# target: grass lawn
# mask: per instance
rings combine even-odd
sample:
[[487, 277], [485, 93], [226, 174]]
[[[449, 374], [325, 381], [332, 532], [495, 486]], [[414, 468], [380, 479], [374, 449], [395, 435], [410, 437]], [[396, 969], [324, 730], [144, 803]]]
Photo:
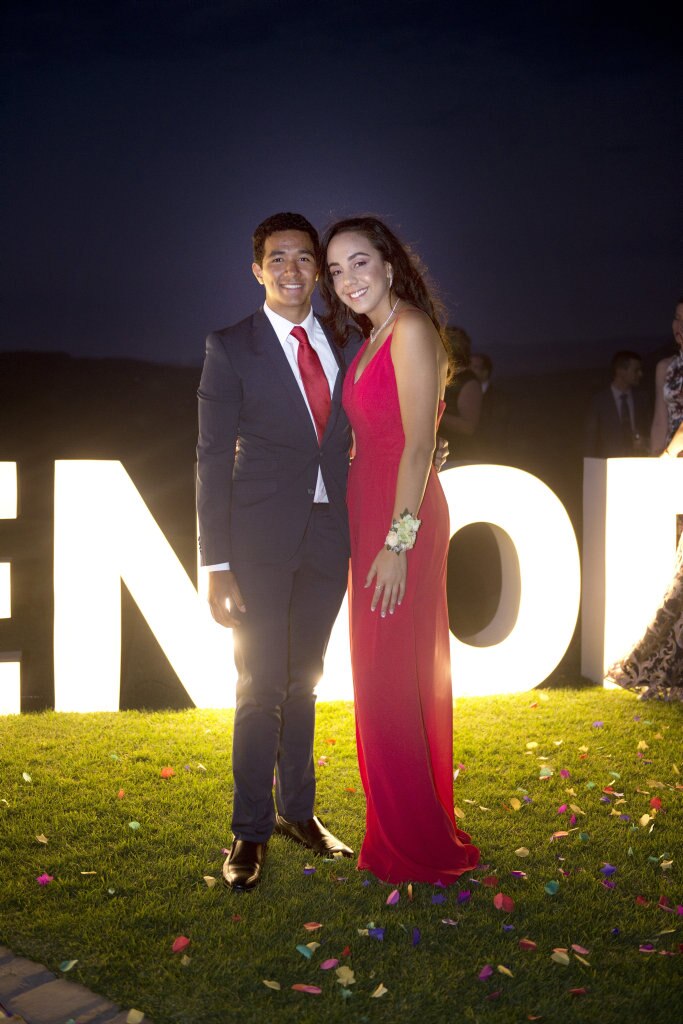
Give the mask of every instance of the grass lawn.
[[[208, 1024], [266, 1022], [520, 1022], [673, 1024], [683, 1017], [683, 801], [682, 706], [638, 703], [630, 694], [593, 689], [547, 691], [457, 702], [455, 713], [455, 803], [482, 854], [482, 867], [451, 889], [401, 885], [397, 904], [387, 904], [392, 888], [356, 871], [353, 862], [317, 860], [311, 874], [305, 852], [277, 837], [271, 842], [262, 887], [248, 895], [230, 894], [220, 882], [223, 848], [229, 843], [231, 713], [199, 711], [78, 715], [49, 713], [0, 718], [0, 943], [59, 972], [64, 961], [77, 961], [67, 975], [120, 1004], [144, 1010], [157, 1024]], [[322, 702], [317, 710], [318, 810], [326, 824], [357, 849], [363, 837], [364, 800], [356, 765], [352, 705]], [[335, 967], [350, 967], [355, 983], [342, 986]], [[497, 909], [493, 900], [500, 892], [514, 901], [513, 910]], [[192, 940], [184, 954], [171, 951], [181, 934]], [[291, 989], [294, 984], [317, 986], [320, 995]]]

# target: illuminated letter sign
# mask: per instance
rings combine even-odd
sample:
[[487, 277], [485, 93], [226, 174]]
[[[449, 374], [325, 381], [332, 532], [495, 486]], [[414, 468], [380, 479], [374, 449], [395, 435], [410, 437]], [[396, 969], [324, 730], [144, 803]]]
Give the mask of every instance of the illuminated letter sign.
[[466, 644], [451, 635], [451, 657], [455, 693], [462, 695], [485, 695], [529, 689], [542, 682], [559, 663], [571, 640], [578, 615], [580, 596], [580, 563], [575, 534], [565, 508], [551, 490], [537, 478], [516, 468], [487, 465], [467, 465], [448, 470], [440, 476], [449, 505], [452, 534], [470, 523], [483, 522], [491, 525], [499, 547], [502, 566], [502, 591], [498, 609], [491, 623], [477, 635], [467, 638]]
[[117, 461], [58, 461], [55, 466], [55, 552], [54, 575], [55, 603], [54, 644], [55, 709], [72, 711], [117, 710], [119, 706], [120, 674], [121, 585], [123, 579], [188, 694], [198, 707], [225, 707], [234, 705], [234, 693], [229, 686], [228, 673], [232, 665], [231, 633], [215, 624], [184, 570], [121, 463]]
[[[18, 713], [20, 709], [20, 662], [13, 656], [0, 652], [0, 714], [9, 714]], [[17, 467], [15, 462], [0, 462], [0, 519], [15, 519], [17, 515]], [[11, 562], [3, 559], [0, 552], [0, 618], [11, 618]]]
[[643, 634], [673, 577], [676, 549], [676, 514], [683, 511], [683, 460], [666, 459], [622, 458], [608, 460], [586, 459], [584, 463], [584, 516], [582, 632], [582, 673], [594, 681], [602, 681], [606, 670], [617, 660], [626, 655], [632, 646]]

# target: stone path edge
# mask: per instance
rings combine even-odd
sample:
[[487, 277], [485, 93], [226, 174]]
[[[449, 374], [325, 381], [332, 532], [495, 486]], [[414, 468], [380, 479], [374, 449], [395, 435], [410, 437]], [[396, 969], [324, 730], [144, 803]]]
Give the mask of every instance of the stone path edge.
[[[76, 1024], [127, 1024], [129, 1011], [90, 991], [80, 984], [57, 977], [45, 967], [25, 958], [16, 956], [7, 948], [0, 945], [0, 1022], [20, 1024], [67, 1024], [72, 1021]], [[153, 1024], [148, 1017], [140, 1017], [140, 1024]]]

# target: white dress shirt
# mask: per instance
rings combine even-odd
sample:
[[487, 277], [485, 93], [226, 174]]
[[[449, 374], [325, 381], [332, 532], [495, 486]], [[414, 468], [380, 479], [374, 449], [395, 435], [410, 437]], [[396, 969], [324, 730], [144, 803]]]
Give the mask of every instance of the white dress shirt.
[[[299, 342], [291, 333], [293, 327], [297, 326], [271, 309], [265, 302], [263, 309], [282, 347], [308, 409], [314, 432], [315, 428], [315, 421], [308, 401], [298, 365], [298, 352]], [[337, 362], [328, 341], [311, 308], [308, 314], [300, 325], [305, 330], [311, 345], [319, 357], [332, 394], [339, 370]], [[314, 498], [314, 503], [324, 503], [329, 501], [325, 488], [321, 471], [319, 468]], [[206, 571], [230, 570], [230, 564], [228, 562], [204, 567]]]

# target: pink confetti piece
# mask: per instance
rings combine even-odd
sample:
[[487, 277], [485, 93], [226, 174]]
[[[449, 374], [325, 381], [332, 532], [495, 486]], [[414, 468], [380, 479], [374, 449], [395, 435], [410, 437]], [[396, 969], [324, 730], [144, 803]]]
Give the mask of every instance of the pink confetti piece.
[[463, 904], [469, 901], [471, 897], [471, 890], [464, 890], [458, 892], [456, 899], [458, 904]]
[[175, 773], [174, 769], [170, 766], [164, 766], [160, 771], [160, 777], [166, 779], [173, 777]]
[[122, 799], [124, 798], [125, 794], [125, 790], [120, 788], [117, 794], [117, 799], [121, 800]]
[[172, 946], [172, 953], [178, 953], [182, 952], [188, 948], [192, 941], [187, 937], [183, 935], [180, 935], [173, 941]]
[[497, 990], [492, 992], [485, 997], [487, 1001], [493, 1001], [499, 998], [502, 994], [502, 990]]
[[339, 964], [340, 960], [335, 958], [331, 958], [323, 961], [320, 965], [320, 970], [330, 970], [337, 967]]
[[321, 767], [326, 766], [328, 762], [328, 758], [325, 756], [320, 756], [317, 761], [317, 765]]
[[640, 895], [635, 898], [635, 904], [646, 907], [650, 906], [650, 901], [646, 898]]
[[560, 776], [563, 778], [567, 779], [571, 777], [571, 774], [569, 770], [565, 769], [561, 769], [560, 772]]
[[46, 873], [44, 873], [36, 877], [37, 884], [43, 887], [49, 885], [53, 880], [54, 882], [54, 877]]
[[291, 986], [292, 990], [311, 995], [322, 995], [322, 990], [320, 987], [306, 984], [296, 983]]
[[498, 883], [498, 877], [494, 875], [490, 875], [482, 879], [482, 884], [486, 886], [495, 887]]
[[398, 889], [394, 889], [388, 896], [386, 900], [386, 905], [393, 906], [398, 905], [400, 898], [400, 893]]
[[567, 803], [560, 805], [557, 809], [557, 813], [559, 814], [563, 814], [567, 811], [568, 807]]
[[581, 954], [585, 956], [590, 955], [590, 951], [584, 947], [578, 944], [572, 944], [571, 949], [575, 952]]
[[313, 932], [318, 930], [324, 926], [318, 922], [308, 922], [303, 925], [303, 927], [306, 931]]
[[568, 990], [570, 995], [575, 996], [582, 996], [588, 994], [588, 989], [585, 987], [577, 987], [575, 988], [571, 988]]
[[532, 940], [525, 938], [519, 940], [519, 948], [525, 951], [537, 951], [537, 944]]
[[458, 922], [455, 920], [451, 918], [445, 918], [440, 920], [443, 925], [452, 926], [457, 926]]
[[661, 895], [658, 903], [658, 907], [663, 910], [669, 912], [674, 912], [674, 907], [670, 903], [668, 897]]
[[493, 903], [495, 908], [509, 913], [513, 911], [515, 904], [512, 898], [504, 894], [499, 892], [494, 897]]
[[494, 972], [492, 965], [487, 964], [480, 971], [478, 976], [479, 980], [484, 981], [491, 977]]

